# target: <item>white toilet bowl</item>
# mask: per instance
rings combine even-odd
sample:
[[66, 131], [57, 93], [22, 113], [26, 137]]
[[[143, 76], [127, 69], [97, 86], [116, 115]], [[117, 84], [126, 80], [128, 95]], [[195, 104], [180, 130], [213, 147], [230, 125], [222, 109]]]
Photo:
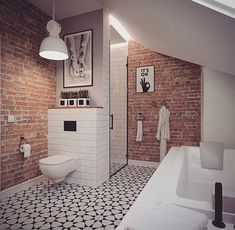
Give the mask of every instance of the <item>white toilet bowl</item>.
[[47, 177], [49, 179], [56, 183], [63, 181], [68, 174], [77, 169], [76, 166], [76, 161], [74, 158], [74, 157], [62, 155], [54, 155], [43, 159], [39, 160], [39, 167], [43, 175]]

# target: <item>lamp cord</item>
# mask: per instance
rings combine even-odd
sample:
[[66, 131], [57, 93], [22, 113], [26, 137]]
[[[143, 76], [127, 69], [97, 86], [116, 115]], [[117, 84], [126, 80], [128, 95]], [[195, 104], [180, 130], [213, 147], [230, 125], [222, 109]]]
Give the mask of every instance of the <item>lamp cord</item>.
[[53, 9], [53, 13], [52, 18], [53, 16], [53, 20], [55, 20], [55, 2], [56, 1], [52, 0]]

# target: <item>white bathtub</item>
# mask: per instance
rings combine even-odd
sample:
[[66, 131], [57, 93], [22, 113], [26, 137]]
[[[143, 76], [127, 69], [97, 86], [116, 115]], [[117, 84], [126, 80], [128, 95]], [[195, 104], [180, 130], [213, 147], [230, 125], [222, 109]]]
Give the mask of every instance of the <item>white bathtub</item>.
[[[176, 189], [176, 195], [180, 197], [185, 199], [183, 204], [180, 205], [192, 208], [205, 213], [210, 219], [214, 217], [213, 205], [214, 195], [214, 186], [215, 182], [221, 182], [223, 185], [223, 192], [224, 200], [223, 204], [224, 208], [224, 221], [235, 223], [235, 157], [235, 150], [224, 150], [224, 166], [223, 170], [219, 170], [205, 169], [201, 168], [200, 157], [200, 152], [198, 147], [183, 147], [182, 150], [184, 156], [179, 175], [179, 177]], [[184, 203], [188, 201], [188, 205]]]
[[[172, 147], [165, 158], [153, 175], [128, 212], [119, 226], [117, 230], [122, 230], [129, 224], [137, 219], [156, 206], [159, 201], [170, 203], [189, 208], [203, 213], [207, 215], [209, 219], [214, 219], [214, 213], [212, 205], [212, 195], [215, 182], [222, 182], [225, 196], [226, 197], [225, 202], [229, 201], [226, 205], [226, 209], [233, 212], [234, 208], [235, 194], [235, 150], [224, 150], [224, 170], [216, 170], [202, 169], [200, 165], [200, 156], [199, 147]], [[224, 212], [223, 218], [226, 223], [235, 224], [235, 213]], [[232, 225], [227, 225], [226, 229], [232, 229]], [[214, 229], [213, 227], [208, 229]]]

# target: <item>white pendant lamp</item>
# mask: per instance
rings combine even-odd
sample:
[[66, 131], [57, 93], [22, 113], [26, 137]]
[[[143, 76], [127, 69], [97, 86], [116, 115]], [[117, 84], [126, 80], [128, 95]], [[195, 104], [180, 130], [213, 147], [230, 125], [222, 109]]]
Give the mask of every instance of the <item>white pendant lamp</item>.
[[47, 31], [49, 32], [49, 36], [44, 39], [41, 44], [40, 49], [39, 55], [44, 58], [52, 60], [64, 60], [68, 59], [68, 51], [65, 43], [59, 36], [60, 31], [61, 33], [61, 25], [57, 22], [55, 20], [55, 15], [54, 0], [53, 1], [53, 20], [50, 20], [47, 24]]

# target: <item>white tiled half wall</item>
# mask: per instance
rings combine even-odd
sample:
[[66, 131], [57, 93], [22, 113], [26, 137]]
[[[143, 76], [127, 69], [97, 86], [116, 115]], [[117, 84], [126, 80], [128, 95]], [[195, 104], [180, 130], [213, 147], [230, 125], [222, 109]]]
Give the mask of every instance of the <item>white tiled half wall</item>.
[[126, 43], [126, 46], [118, 47], [112, 47], [110, 52], [111, 56], [111, 71], [110, 82], [111, 80], [110, 87], [110, 101], [111, 99], [110, 108], [110, 113], [113, 114], [113, 130], [111, 130], [111, 162], [114, 163], [114, 162], [121, 163], [126, 163], [127, 146], [127, 69], [126, 65], [127, 63], [128, 47]]
[[[71, 156], [77, 159], [77, 170], [70, 174], [66, 179], [67, 182], [83, 185], [87, 185], [95, 187], [101, 184], [108, 179], [108, 167], [109, 161], [107, 156], [109, 151], [107, 143], [108, 135], [106, 131], [107, 129], [106, 119], [102, 112], [104, 112], [102, 108], [80, 108], [76, 109], [48, 109], [48, 155], [52, 155], [59, 154]], [[64, 131], [64, 121], [76, 121], [76, 132], [70, 131]]]

